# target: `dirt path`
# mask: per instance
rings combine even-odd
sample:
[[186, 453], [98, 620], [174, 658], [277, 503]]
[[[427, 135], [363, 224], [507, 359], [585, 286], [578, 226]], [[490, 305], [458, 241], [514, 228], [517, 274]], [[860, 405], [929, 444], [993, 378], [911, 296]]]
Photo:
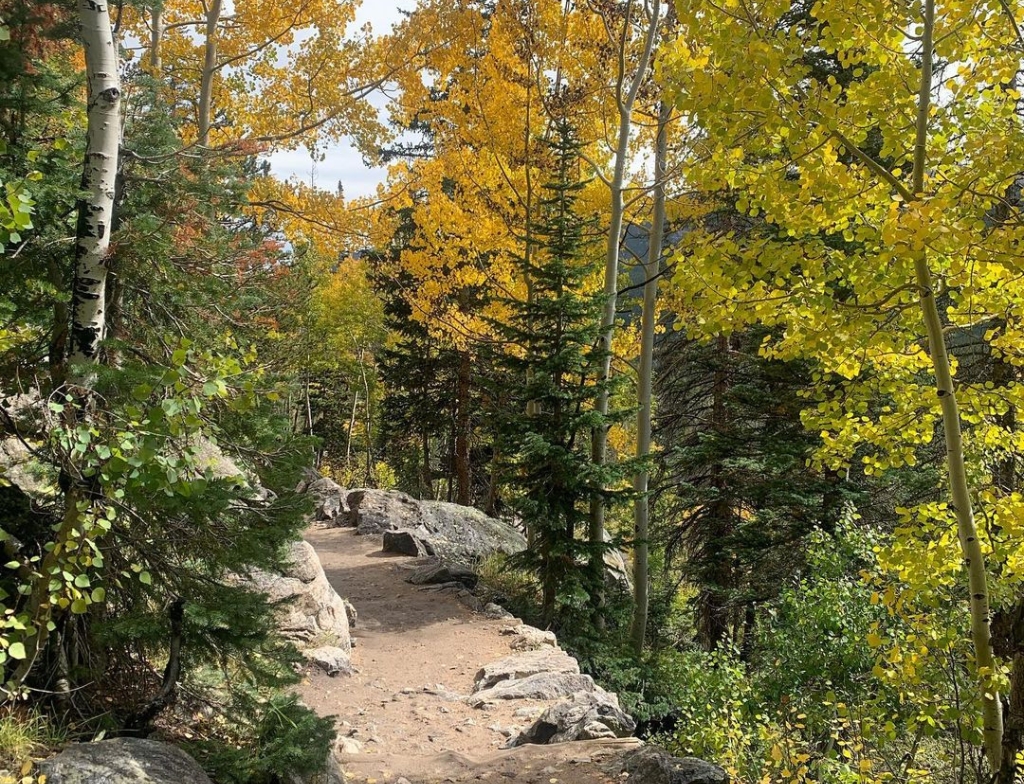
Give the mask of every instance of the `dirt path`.
[[511, 637], [501, 632], [514, 622], [493, 620], [472, 612], [451, 595], [413, 586], [403, 580], [417, 559], [382, 555], [378, 537], [357, 537], [351, 528], [308, 531], [307, 540], [313, 545], [335, 590], [354, 605], [360, 617], [352, 633], [356, 643], [351, 660], [358, 671], [350, 677], [311, 673], [299, 688], [304, 701], [320, 714], [338, 716], [339, 735], [349, 750], [340, 756], [347, 781], [397, 784], [403, 776], [409, 784], [454, 783], [486, 781], [532, 784], [596, 784], [622, 780], [612, 765], [606, 774], [605, 764], [637, 745], [633, 739], [502, 749], [510, 733], [530, 724], [546, 703], [513, 701], [495, 708], [475, 709], [460, 699], [471, 692], [475, 674], [485, 664], [509, 655]]

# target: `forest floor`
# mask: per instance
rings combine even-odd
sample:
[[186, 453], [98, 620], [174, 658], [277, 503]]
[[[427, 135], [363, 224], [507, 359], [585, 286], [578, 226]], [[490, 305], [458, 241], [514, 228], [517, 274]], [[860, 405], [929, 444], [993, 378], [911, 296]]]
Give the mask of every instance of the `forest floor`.
[[339, 737], [358, 741], [339, 757], [347, 780], [356, 784], [398, 784], [403, 777], [410, 784], [467, 784], [481, 781], [532, 784], [608, 784], [625, 780], [618, 760], [639, 744], [634, 738], [502, 749], [513, 727], [527, 727], [544, 703], [513, 701], [493, 708], [475, 709], [462, 699], [472, 691], [475, 674], [486, 663], [509, 656], [512, 637], [501, 632], [517, 622], [491, 619], [470, 610], [451, 595], [410, 585], [404, 579], [418, 559], [381, 554], [379, 537], [357, 536], [352, 529], [319, 529], [307, 533], [335, 590], [355, 606], [359, 617], [354, 630], [353, 675], [330, 677], [318, 672], [310, 673], [298, 689], [305, 703], [322, 715], [336, 715]]

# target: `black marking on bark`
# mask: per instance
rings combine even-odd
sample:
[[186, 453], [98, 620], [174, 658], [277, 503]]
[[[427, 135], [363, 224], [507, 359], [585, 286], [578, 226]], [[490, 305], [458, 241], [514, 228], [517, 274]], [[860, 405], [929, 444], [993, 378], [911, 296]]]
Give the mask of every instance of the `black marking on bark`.
[[948, 390], [940, 389], [936, 392], [939, 398], [943, 398], [949, 395], [950, 393]]
[[984, 593], [975, 593], [972, 598], [976, 601], [982, 601], [986, 598]]

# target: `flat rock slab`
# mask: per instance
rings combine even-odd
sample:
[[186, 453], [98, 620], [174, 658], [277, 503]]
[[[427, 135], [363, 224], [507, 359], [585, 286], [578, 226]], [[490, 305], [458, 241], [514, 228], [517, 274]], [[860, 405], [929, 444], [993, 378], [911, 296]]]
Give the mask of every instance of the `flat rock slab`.
[[624, 762], [623, 771], [629, 774], [630, 780], [650, 784], [729, 784], [730, 779], [728, 773], [721, 767], [693, 757], [677, 758], [655, 746], [645, 746], [628, 755]]
[[473, 706], [484, 707], [489, 703], [505, 700], [541, 700], [552, 701], [570, 697], [581, 692], [594, 692], [598, 688], [590, 676], [570, 673], [541, 672], [521, 679], [502, 681], [492, 687], [475, 692], [468, 700]]
[[454, 564], [448, 565], [436, 562], [419, 568], [415, 570], [406, 578], [406, 582], [415, 585], [442, 585], [452, 583], [458, 583], [471, 589], [477, 585], [479, 578], [474, 570], [465, 566]]
[[490, 688], [502, 682], [521, 679], [541, 673], [557, 673], [580, 674], [580, 669], [577, 660], [561, 650], [553, 647], [543, 647], [537, 650], [517, 653], [486, 665], [480, 669], [475, 678], [475, 692]]
[[168, 744], [146, 739], [119, 738], [89, 743], [72, 745], [58, 755], [43, 762], [40, 767], [47, 777], [48, 784], [211, 784], [211, 780], [193, 759], [182, 750]]

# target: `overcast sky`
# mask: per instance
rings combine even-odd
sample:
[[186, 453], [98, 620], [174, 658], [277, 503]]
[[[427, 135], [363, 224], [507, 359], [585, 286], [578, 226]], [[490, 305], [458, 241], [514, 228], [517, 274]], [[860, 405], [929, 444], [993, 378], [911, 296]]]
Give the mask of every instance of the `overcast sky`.
[[[385, 169], [372, 169], [365, 167], [360, 154], [349, 145], [342, 145], [328, 150], [325, 160], [314, 162], [305, 150], [300, 150], [276, 153], [270, 157], [272, 172], [282, 178], [295, 177], [308, 184], [312, 181], [318, 186], [333, 191], [341, 180], [347, 198], [354, 198], [374, 193], [377, 185], [382, 181], [386, 173]], [[409, 9], [414, 6], [413, 0], [364, 0], [358, 11], [353, 31], [366, 23], [371, 23], [374, 34], [384, 34], [400, 17], [399, 8]]]

